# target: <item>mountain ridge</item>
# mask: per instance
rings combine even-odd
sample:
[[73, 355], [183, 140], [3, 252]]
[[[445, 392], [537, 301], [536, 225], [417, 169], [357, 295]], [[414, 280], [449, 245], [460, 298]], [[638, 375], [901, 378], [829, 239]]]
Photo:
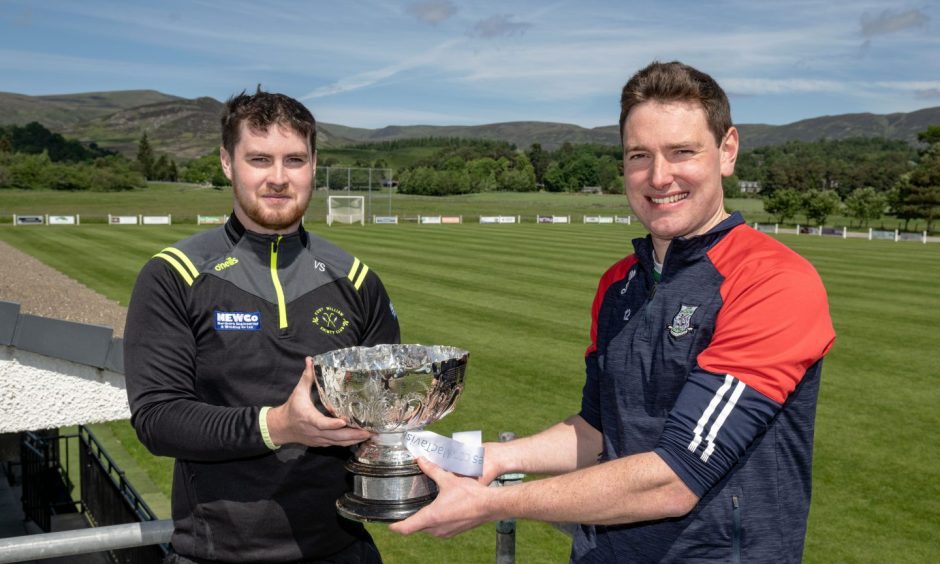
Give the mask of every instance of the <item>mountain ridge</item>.
[[[223, 103], [210, 97], [186, 98], [165, 94], [155, 90], [130, 90], [37, 96], [0, 92], [0, 125], [24, 125], [34, 120], [65, 136], [89, 142], [133, 156], [140, 136], [145, 132], [156, 151], [185, 161], [215, 151], [219, 143], [219, 119]], [[587, 128], [572, 124], [536, 121], [515, 121], [476, 125], [390, 125], [375, 129], [359, 128], [318, 121], [318, 142], [324, 147], [338, 147], [351, 144], [431, 137], [453, 137], [507, 141], [523, 149], [539, 142], [547, 151], [568, 143], [619, 144], [618, 125]], [[911, 111], [887, 114], [857, 113], [814, 117], [783, 125], [758, 124], [738, 124], [744, 150], [796, 140], [810, 141], [851, 137], [885, 137], [917, 143], [916, 134], [933, 124], [940, 124], [940, 106]]]

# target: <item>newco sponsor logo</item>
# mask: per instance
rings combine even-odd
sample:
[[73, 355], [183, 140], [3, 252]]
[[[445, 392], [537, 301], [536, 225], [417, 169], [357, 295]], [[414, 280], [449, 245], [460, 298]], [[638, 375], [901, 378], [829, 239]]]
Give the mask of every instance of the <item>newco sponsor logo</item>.
[[260, 312], [232, 312], [214, 311], [214, 323], [215, 329], [219, 331], [256, 331], [261, 329], [261, 319]]
[[239, 263], [238, 259], [233, 257], [227, 257], [224, 261], [219, 263], [215, 265], [214, 270], [220, 271]]

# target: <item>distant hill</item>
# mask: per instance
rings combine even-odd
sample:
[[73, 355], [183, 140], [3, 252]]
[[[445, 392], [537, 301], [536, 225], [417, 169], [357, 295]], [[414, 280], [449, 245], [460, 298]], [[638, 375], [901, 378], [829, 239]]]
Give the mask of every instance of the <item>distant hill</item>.
[[29, 96], [13, 93], [0, 92], [0, 123], [5, 124], [23, 125], [36, 120], [52, 130], [61, 132], [64, 128], [89, 120], [109, 115], [118, 111], [148, 104], [183, 99], [151, 90], [133, 90], [131, 91], [97, 92], [43, 96]]
[[140, 136], [146, 131], [150, 143], [158, 154], [167, 153], [183, 161], [202, 156], [218, 148], [220, 142], [219, 121], [223, 103], [208, 97], [194, 99], [184, 99], [180, 98], [126, 108], [106, 115], [70, 125], [62, 131], [64, 136], [77, 138], [84, 141], [95, 141], [100, 146], [116, 150], [130, 157], [135, 157]]
[[[97, 142], [101, 147], [115, 149], [133, 158], [141, 134], [146, 132], [157, 153], [166, 153], [181, 161], [195, 158], [216, 150], [219, 144], [219, 119], [223, 103], [211, 98], [186, 99], [150, 90], [139, 90], [44, 96], [30, 96], [0, 92], [0, 124], [24, 124], [34, 120], [68, 137]], [[538, 142], [547, 150], [555, 149], [564, 143], [619, 144], [619, 133], [616, 125], [586, 128], [571, 124], [527, 121], [498, 123], [474, 126], [389, 126], [378, 129], [357, 128], [327, 123], [318, 123], [318, 140], [321, 147], [338, 147], [356, 143], [432, 137], [451, 137], [502, 140], [524, 149]], [[899, 139], [915, 143], [917, 133], [934, 124], [940, 124], [940, 106], [907, 113], [886, 114], [847, 114], [814, 118], [783, 125], [739, 124], [743, 149], [783, 143], [792, 140], [816, 141], [822, 138], [837, 139], [860, 136]]]
[[571, 124], [527, 121], [525, 122], [506, 122], [475, 126], [430, 126], [426, 125], [406, 126], [390, 126], [373, 130], [365, 129], [343, 128], [343, 136], [358, 142], [377, 142], [404, 139], [434, 137], [468, 138], [475, 139], [491, 139], [509, 142], [520, 148], [527, 148], [534, 143], [540, 143], [545, 149], [554, 149], [566, 142], [574, 144], [586, 143], [613, 144], [620, 143], [616, 125], [590, 129]]
[[881, 114], [861, 113], [818, 117], [778, 126], [759, 124], [743, 124], [738, 126], [741, 136], [743, 150], [762, 146], [781, 144], [791, 140], [814, 141], [822, 139], [842, 139], [850, 137], [880, 137], [903, 140], [913, 144], [917, 144], [917, 133], [926, 130], [929, 125], [940, 125], [940, 106], [906, 113]]

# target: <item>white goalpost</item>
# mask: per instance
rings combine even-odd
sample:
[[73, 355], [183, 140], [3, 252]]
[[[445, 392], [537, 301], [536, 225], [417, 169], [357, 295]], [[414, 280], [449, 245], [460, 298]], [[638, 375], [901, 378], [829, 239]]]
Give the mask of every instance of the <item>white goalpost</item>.
[[364, 226], [365, 220], [365, 200], [364, 196], [339, 196], [329, 195], [327, 203], [327, 214], [326, 218], [327, 224], [331, 226], [335, 222], [349, 224], [358, 222]]

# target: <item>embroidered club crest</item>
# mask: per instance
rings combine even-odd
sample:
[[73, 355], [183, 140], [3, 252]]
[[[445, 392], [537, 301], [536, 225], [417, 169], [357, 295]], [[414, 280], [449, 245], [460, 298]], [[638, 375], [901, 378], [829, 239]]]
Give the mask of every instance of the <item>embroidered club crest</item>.
[[674, 337], [681, 337], [693, 331], [695, 329], [690, 325], [691, 317], [699, 306], [682, 305], [680, 307], [680, 311], [676, 314], [671, 325], [668, 326], [670, 334]]
[[347, 328], [350, 323], [343, 311], [331, 306], [324, 306], [317, 309], [313, 314], [312, 323], [318, 327], [322, 332], [331, 335], [336, 335], [341, 333]]

